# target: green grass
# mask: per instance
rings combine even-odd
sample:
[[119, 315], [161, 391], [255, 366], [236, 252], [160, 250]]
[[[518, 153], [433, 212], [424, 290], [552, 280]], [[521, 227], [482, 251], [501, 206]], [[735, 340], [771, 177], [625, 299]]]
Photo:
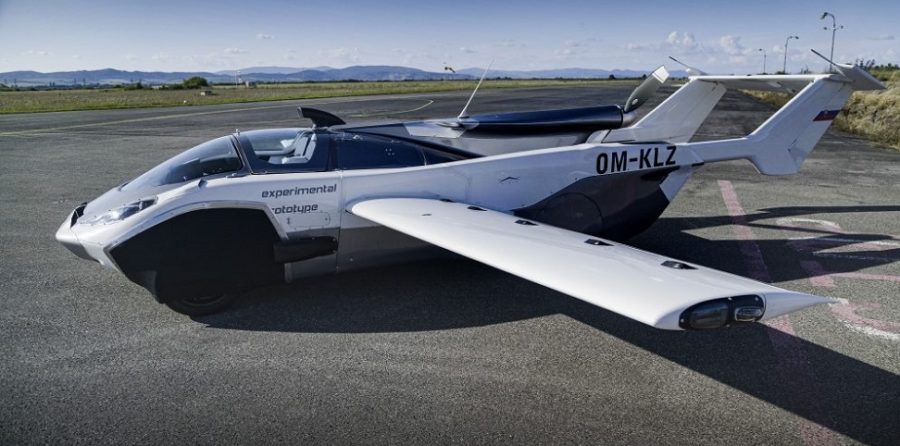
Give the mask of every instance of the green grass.
[[[879, 91], [860, 91], [854, 92], [834, 122], [834, 126], [838, 129], [859, 135], [894, 148], [900, 150], [900, 70], [892, 71], [879, 71], [872, 73], [884, 82], [887, 89]], [[783, 105], [790, 99], [791, 95], [780, 93], [752, 91], [744, 91], [750, 95], [779, 107]]]
[[[38, 91], [0, 91], [0, 114], [87, 110], [204, 105], [219, 104], [372, 95], [419, 93], [472, 90], [477, 81], [409, 81], [405, 82], [338, 82], [275, 84], [264, 84], [254, 88], [247, 88], [231, 86], [216, 86], [212, 88], [213, 96], [200, 96], [200, 90], [154, 90], [150, 89], [130, 90], [118, 88]], [[486, 80], [481, 89], [542, 87], [551, 86], [589, 86], [614, 83], [637, 83], [633, 80]]]

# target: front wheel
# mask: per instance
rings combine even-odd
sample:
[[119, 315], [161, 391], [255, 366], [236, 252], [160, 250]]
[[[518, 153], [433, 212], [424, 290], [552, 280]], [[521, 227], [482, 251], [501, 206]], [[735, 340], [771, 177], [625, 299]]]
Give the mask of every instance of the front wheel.
[[226, 309], [235, 301], [236, 294], [220, 294], [211, 296], [191, 297], [185, 297], [171, 298], [164, 303], [173, 310], [177, 312], [190, 316], [200, 316], [212, 314], [220, 312]]

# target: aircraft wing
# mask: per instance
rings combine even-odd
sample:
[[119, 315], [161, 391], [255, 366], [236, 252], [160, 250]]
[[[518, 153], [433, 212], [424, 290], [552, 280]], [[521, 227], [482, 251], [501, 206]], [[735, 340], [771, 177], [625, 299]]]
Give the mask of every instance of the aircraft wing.
[[515, 216], [462, 203], [416, 198], [379, 198], [354, 203], [347, 209], [356, 215], [507, 272], [657, 328], [673, 330], [707, 328], [769, 319], [816, 304], [831, 302], [825, 298], [789, 291], [753, 280], [644, 251], [611, 241], [519, 218]]

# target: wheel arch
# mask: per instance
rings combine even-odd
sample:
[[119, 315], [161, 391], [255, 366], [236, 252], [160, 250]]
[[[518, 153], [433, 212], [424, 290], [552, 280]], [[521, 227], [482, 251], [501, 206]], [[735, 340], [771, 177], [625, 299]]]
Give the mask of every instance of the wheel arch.
[[232, 292], [284, 281], [284, 265], [274, 261], [273, 244], [287, 238], [268, 208], [256, 203], [213, 202], [183, 206], [158, 215], [131, 231], [130, 236], [109, 247], [107, 253], [129, 280], [143, 286], [160, 302], [183, 295], [197, 296], [207, 293]]

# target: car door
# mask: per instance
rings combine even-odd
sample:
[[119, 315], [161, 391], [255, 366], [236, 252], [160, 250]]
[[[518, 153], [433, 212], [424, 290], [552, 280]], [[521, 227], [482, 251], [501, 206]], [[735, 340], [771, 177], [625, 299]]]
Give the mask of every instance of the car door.
[[286, 264], [286, 279], [335, 271], [337, 246], [339, 242], [343, 204], [340, 172], [334, 170], [333, 159], [333, 137], [328, 131], [295, 131], [273, 130], [249, 132], [242, 134], [247, 144], [252, 147], [248, 154], [248, 161], [256, 179], [264, 185], [259, 192], [262, 203], [267, 207], [281, 231], [287, 237], [276, 248], [276, 257]]
[[[368, 196], [387, 194], [408, 194], [412, 191], [422, 191], [429, 187], [428, 174], [415, 172], [417, 167], [421, 168], [426, 162], [424, 150], [416, 144], [384, 136], [346, 132], [335, 136], [336, 169], [340, 172], [345, 205]], [[433, 245], [352, 214], [344, 212], [341, 218], [341, 243], [338, 248], [337, 269], [341, 271], [410, 261], [433, 256], [438, 250]]]

